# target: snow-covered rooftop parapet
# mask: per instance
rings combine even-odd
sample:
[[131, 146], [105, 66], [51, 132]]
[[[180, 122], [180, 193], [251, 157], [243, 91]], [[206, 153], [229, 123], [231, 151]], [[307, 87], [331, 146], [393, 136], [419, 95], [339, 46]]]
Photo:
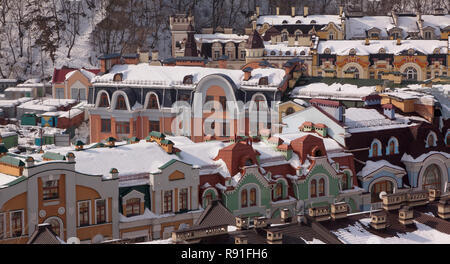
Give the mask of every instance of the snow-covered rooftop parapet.
[[246, 42], [249, 36], [248, 35], [228, 34], [218, 33], [214, 33], [216, 34], [195, 34], [195, 38], [197, 42], [198, 41], [202, 43], [212, 43], [217, 42], [224, 43], [233, 42], [235, 43]]
[[265, 23], [272, 25], [295, 24], [309, 24], [326, 25], [332, 22], [338, 26], [341, 24], [341, 18], [337, 15], [309, 15], [305, 17], [303, 15], [299, 16], [294, 16], [294, 17], [287, 15], [267, 15], [261, 16], [257, 19], [257, 24], [261, 25]]
[[367, 161], [365, 166], [363, 167], [361, 171], [357, 173], [357, 177], [358, 176], [364, 177], [374, 172], [383, 167], [386, 167], [394, 169], [399, 170], [406, 174], [406, 172], [403, 168], [392, 164], [385, 160], [380, 160], [375, 162], [370, 160], [368, 161]]
[[[239, 87], [242, 85], [248, 85], [243, 83], [244, 72], [241, 70], [237, 70], [214, 68], [197, 67], [177, 66], [153, 66], [143, 63], [135, 65], [116, 65], [111, 69], [109, 73], [101, 76], [96, 76], [92, 81], [94, 85], [107, 84], [122, 85], [129, 86], [130, 84], [134, 86], [160, 86], [164, 87], [181, 86], [188, 86], [193, 87], [200, 82], [201, 79], [209, 75], [216, 74], [222, 74], [227, 76]], [[269, 68], [260, 68], [252, 71], [252, 82], [258, 80], [262, 77], [268, 77], [268, 86], [279, 86], [285, 76], [285, 71], [281, 69]], [[122, 73], [122, 82], [113, 82], [114, 75], [118, 73]], [[183, 84], [184, 77], [192, 74], [192, 84]]]
[[341, 40], [337, 41], [323, 41], [318, 44], [318, 53], [323, 55], [328, 48], [332, 54], [341, 55], [348, 55], [353, 48], [357, 55], [361, 55], [378, 54], [382, 48], [388, 54], [398, 55], [413, 48], [414, 53], [434, 54], [435, 50], [438, 49], [440, 54], [447, 54], [448, 49], [447, 45], [448, 45], [447, 41], [433, 40], [401, 40], [401, 45], [397, 45], [397, 40], [370, 40], [370, 45], [365, 45], [365, 40]]
[[359, 87], [355, 85], [334, 83], [335, 84], [330, 85], [323, 83], [313, 83], [308, 85], [295, 87], [291, 94], [291, 98], [300, 97], [323, 98], [334, 98], [338, 99], [345, 98], [349, 98], [362, 99], [363, 97], [371, 95], [376, 93], [376, 86], [369, 86]]
[[267, 51], [267, 56], [301, 56], [299, 55], [305, 56], [309, 55], [310, 49], [310, 47], [291, 47], [286, 43], [280, 43], [273, 45], [270, 44], [270, 42], [266, 42], [264, 46], [265, 46], [265, 50]]
[[428, 157], [435, 154], [440, 154], [446, 157], [446, 158], [450, 158], [450, 154], [445, 152], [432, 151], [423, 154], [414, 159], [411, 155], [404, 153], [401, 159], [402, 162], [422, 162]]
[[397, 114], [395, 120], [391, 120], [374, 109], [354, 108], [348, 108], [345, 112], [345, 124], [348, 128], [350, 133], [363, 132], [373, 130], [377, 130], [399, 128], [405, 127], [409, 126], [410, 119], [401, 117], [397, 118]]

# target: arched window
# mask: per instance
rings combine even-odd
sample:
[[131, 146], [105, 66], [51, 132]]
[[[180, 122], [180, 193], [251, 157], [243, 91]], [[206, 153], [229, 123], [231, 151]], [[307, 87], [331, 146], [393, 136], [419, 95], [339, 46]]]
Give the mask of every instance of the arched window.
[[302, 32], [299, 30], [298, 29], [295, 33], [295, 38], [297, 42], [302, 35]]
[[288, 21], [284, 20], [283, 19], [282, 24], [288, 24]]
[[315, 20], [311, 20], [310, 23], [311, 24], [316, 24], [316, 21]]
[[49, 220], [46, 222], [50, 224], [53, 231], [54, 232], [59, 236], [61, 235], [60, 232], [61, 231], [60, 228], [60, 223], [56, 218], [55, 220], [54, 218]]
[[304, 56], [306, 54], [305, 51], [301, 51], [300, 54], [300, 55]]
[[101, 92], [99, 107], [109, 107], [109, 103], [108, 96], [104, 91], [102, 94]]
[[404, 72], [404, 74], [406, 74], [407, 79], [410, 80], [417, 80], [417, 70], [413, 67], [407, 67]]
[[254, 102], [256, 106], [256, 110], [259, 111], [261, 109], [265, 109], [266, 105], [265, 106], [266, 102], [266, 101], [264, 97], [263, 96], [258, 94], [258, 95], [255, 96], [253, 102], [254, 100]]
[[430, 132], [428, 135], [426, 143], [426, 148], [432, 147], [436, 146], [436, 140], [437, 142], [436, 135], [434, 133]]
[[207, 206], [208, 206], [213, 199], [213, 195], [211, 191], [210, 191], [206, 193], [204, 200], [204, 205]]
[[380, 54], [385, 54], [386, 52], [387, 51], [383, 48], [380, 48], [379, 51]]
[[425, 171], [424, 173], [422, 189], [434, 189], [441, 190], [441, 176], [442, 176], [440, 168], [435, 164], [431, 164], [433, 165], [428, 166]]
[[259, 80], [258, 86], [259, 85], [268, 85], [268, 77], [261, 77]]
[[270, 55], [275, 56], [276, 55], [276, 51], [272, 50], [270, 54]]
[[346, 173], [345, 172], [342, 178], [342, 189], [345, 190], [348, 188], [348, 177]]
[[313, 179], [310, 184], [310, 194], [311, 198], [316, 197], [317, 197], [317, 191], [316, 193], [317, 183], [315, 179]]
[[158, 109], [158, 100], [156, 95], [155, 94], [151, 94], [149, 98], [149, 103], [148, 101], [147, 109]]
[[449, 147], [450, 145], [450, 131], [448, 131], [446, 135], [445, 139], [446, 143], [445, 141], [447, 147]]
[[353, 47], [349, 52], [349, 55], [356, 55], [356, 51]]
[[334, 32], [329, 32], [329, 40], [334, 40]]
[[297, 24], [301, 24], [301, 20], [297, 20], [296, 23]]
[[276, 185], [275, 190], [275, 199], [277, 199], [282, 198], [283, 192], [283, 184], [280, 182], [279, 181]]
[[395, 137], [391, 137], [386, 148], [386, 155], [392, 155], [397, 154], [399, 153], [398, 148], [398, 141]]
[[250, 206], [255, 206], [257, 205], [256, 200], [256, 188], [252, 188], [250, 191]]
[[288, 33], [286, 32], [282, 32], [282, 41], [288, 41]]
[[286, 56], [290, 56], [291, 54], [291, 52], [290, 51], [286, 51], [285, 54]]
[[117, 98], [116, 110], [127, 110], [126, 102], [124, 97], [123, 95], [119, 95]]
[[325, 196], [325, 181], [322, 177], [319, 181], [319, 185], [318, 188], [319, 190], [318, 189], [319, 196]]
[[288, 107], [290, 108], [287, 108], [286, 113], [286, 115], [289, 115], [294, 113], [295, 111], [292, 107]]
[[369, 157], [377, 157], [382, 155], [381, 150], [381, 145], [380, 141], [375, 139], [372, 143], [369, 152]]
[[354, 73], [354, 78], [359, 79], [360, 77], [360, 73], [358, 69], [359, 68], [354, 67], [350, 67], [349, 66], [348, 71], [350, 71]]
[[244, 208], [248, 206], [247, 197], [247, 190], [245, 189], [246, 190], [242, 190], [241, 193], [241, 207]]
[[324, 51], [324, 54], [331, 54], [331, 49], [330, 48], [326, 48]]
[[250, 158], [246, 160], [245, 165], [245, 166], [249, 166], [253, 165], [253, 162]]

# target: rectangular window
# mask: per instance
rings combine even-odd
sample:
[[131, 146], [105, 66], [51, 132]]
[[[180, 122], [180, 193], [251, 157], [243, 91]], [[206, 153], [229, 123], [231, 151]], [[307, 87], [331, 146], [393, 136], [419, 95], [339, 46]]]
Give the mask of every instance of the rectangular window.
[[180, 210], [187, 210], [188, 208], [188, 189], [186, 188], [184, 188], [180, 190]]
[[126, 201], [126, 216], [129, 217], [139, 215], [141, 214], [140, 210], [141, 204], [141, 202], [139, 198], [131, 198]]
[[72, 88], [71, 91], [71, 99], [84, 100], [86, 100], [86, 89], [84, 88]]
[[44, 182], [43, 183], [43, 200], [59, 199], [59, 181], [57, 180], [52, 180]]
[[149, 129], [150, 133], [152, 131], [160, 131], [160, 125], [159, 121], [149, 121]]
[[0, 214], [0, 239], [2, 239], [6, 236], [4, 234], [5, 232], [5, 214], [1, 213], [3, 214]]
[[164, 213], [168, 213], [172, 212], [172, 190], [168, 191], [165, 191], [164, 194]]
[[443, 71], [442, 74], [442, 76], [447, 76], [447, 72], [445, 71]]
[[374, 72], [370, 72], [370, 79], [374, 79], [375, 77], [375, 73]]
[[245, 59], [246, 55], [246, 51], [245, 50], [241, 50], [241, 59]]
[[79, 202], [78, 203], [78, 209], [79, 221], [79, 225], [80, 227], [84, 226], [88, 226], [90, 223], [89, 218], [90, 220], [90, 215], [89, 211], [90, 207], [90, 201], [81, 201]]
[[23, 211], [16, 211], [10, 213], [11, 225], [11, 231], [12, 237], [18, 237], [22, 236], [23, 232]]
[[130, 126], [129, 122], [116, 122], [116, 133], [119, 134], [129, 134], [130, 132]]
[[101, 119], [101, 132], [111, 132], [111, 120], [109, 119]]
[[383, 72], [379, 71], [377, 77], [378, 75], [378, 79], [381, 80], [383, 75]]
[[96, 224], [99, 224], [106, 223], [106, 200], [102, 199], [104, 200], [96, 200]]
[[64, 99], [65, 97], [64, 92], [64, 88], [55, 88], [55, 98], [58, 99]]
[[214, 54], [214, 59], [218, 59], [220, 56], [220, 51], [215, 51]]
[[439, 77], [439, 72], [436, 71], [435, 74], [435, 78]]
[[429, 70], [427, 73], [427, 79], [431, 79], [431, 73]]

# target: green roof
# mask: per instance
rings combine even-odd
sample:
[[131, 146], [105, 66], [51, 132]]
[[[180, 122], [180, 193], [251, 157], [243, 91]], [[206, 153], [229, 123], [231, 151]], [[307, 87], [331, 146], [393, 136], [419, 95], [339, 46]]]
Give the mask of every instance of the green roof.
[[19, 177], [16, 179], [6, 184], [9, 187], [17, 184], [27, 179], [28, 178], [24, 176], [20, 176], [22, 177]]
[[163, 133], [156, 131], [151, 131], [149, 134], [149, 136], [152, 136], [160, 138], [164, 138], [166, 137]]
[[45, 159], [54, 160], [66, 160], [66, 157], [65, 156], [58, 153], [51, 152], [48, 152], [44, 153], [42, 157]]
[[192, 166], [191, 164], [175, 159], [173, 159], [171, 160], [160, 167], [158, 168], [161, 169], [161, 170], [166, 168], [175, 163], [176, 162], [180, 162], [185, 164], [188, 165]]
[[161, 140], [161, 144], [170, 144], [174, 145], [174, 143], [172, 141], [164, 139], [165, 140]]
[[137, 137], [135, 136], [133, 137], [132, 137], [128, 140], [131, 141], [139, 141], [141, 140]]
[[77, 146], [81, 146], [85, 145], [84, 142], [80, 141], [82, 140], [76, 140], [78, 141], [74, 144]]
[[9, 150], [5, 147], [4, 143], [1, 143], [0, 146], [0, 153], [7, 153], [8, 151]]
[[0, 162], [3, 163], [9, 164], [15, 166], [24, 166], [25, 164], [22, 160], [9, 156], [4, 156], [0, 158]]
[[151, 138], [152, 137], [148, 136], [144, 139], [146, 140], [150, 140]]
[[118, 140], [113, 137], [109, 137], [106, 139], [107, 142], [116, 141]]
[[97, 143], [91, 146], [90, 148], [94, 148], [105, 147], [105, 144], [100, 142], [101, 143]]

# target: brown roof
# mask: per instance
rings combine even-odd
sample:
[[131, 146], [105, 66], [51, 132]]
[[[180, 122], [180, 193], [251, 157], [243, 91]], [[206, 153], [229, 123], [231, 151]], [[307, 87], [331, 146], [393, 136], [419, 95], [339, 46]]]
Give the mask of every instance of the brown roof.
[[339, 101], [335, 101], [322, 99], [315, 99], [315, 98], [310, 100], [310, 104], [320, 104], [330, 106], [336, 107], [341, 106], [341, 103]]
[[223, 225], [235, 225], [235, 218], [231, 212], [226, 208], [222, 204], [219, 200], [213, 200], [207, 207], [197, 221], [195, 225], [202, 227], [218, 226]]
[[50, 224], [40, 224], [31, 236], [27, 243], [28, 244], [63, 244], [63, 243], [57, 236], [53, 231]]
[[254, 30], [252, 34], [249, 37], [247, 43], [246, 48], [251, 49], [260, 49], [265, 47], [264, 44], [263, 40], [257, 30]]

